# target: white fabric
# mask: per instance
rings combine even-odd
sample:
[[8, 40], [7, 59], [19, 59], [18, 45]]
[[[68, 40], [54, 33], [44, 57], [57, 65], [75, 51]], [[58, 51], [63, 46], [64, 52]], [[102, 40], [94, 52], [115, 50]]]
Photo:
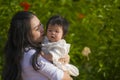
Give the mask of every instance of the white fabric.
[[78, 76], [79, 74], [79, 69], [78, 71], [77, 67], [73, 66], [75, 65], [69, 64], [62, 64], [62, 63], [58, 61], [58, 59], [64, 57], [64, 55], [68, 54], [69, 53], [70, 45], [71, 44], [66, 43], [66, 41], [64, 39], [60, 40], [57, 42], [49, 42], [48, 38], [46, 36], [42, 44], [42, 48], [43, 52], [47, 54], [48, 53], [49, 54], [50, 53], [51, 54], [53, 59], [52, 59], [54, 64], [59, 68], [63, 70], [63, 71], [67, 71], [71, 74], [70, 75], [74, 76]]
[[30, 51], [24, 53], [24, 55], [23, 59], [21, 63], [22, 67], [22, 74], [23, 80], [62, 80], [63, 75], [64, 75], [63, 71], [58, 68], [49, 62], [45, 59], [43, 57], [39, 56], [38, 61], [38, 63], [42, 63], [40, 64], [41, 66], [39, 71], [35, 71], [32, 66], [30, 62], [31, 58], [31, 56], [36, 52], [34, 51], [36, 50], [33, 49], [29, 50]]

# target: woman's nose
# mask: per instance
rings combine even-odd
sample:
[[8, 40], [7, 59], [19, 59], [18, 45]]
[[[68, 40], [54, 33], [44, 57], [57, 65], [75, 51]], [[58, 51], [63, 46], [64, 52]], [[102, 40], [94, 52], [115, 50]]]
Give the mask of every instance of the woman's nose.
[[39, 31], [43, 34], [44, 33], [44, 29], [43, 28]]
[[44, 28], [42, 27], [40, 27], [40, 31], [43, 35], [44, 32]]

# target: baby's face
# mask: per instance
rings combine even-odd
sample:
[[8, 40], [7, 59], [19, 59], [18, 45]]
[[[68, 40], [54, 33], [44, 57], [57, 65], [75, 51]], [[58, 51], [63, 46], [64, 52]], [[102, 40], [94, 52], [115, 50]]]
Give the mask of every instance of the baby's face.
[[47, 34], [47, 36], [50, 42], [56, 42], [62, 39], [63, 35], [63, 31], [61, 26], [59, 25], [48, 25]]

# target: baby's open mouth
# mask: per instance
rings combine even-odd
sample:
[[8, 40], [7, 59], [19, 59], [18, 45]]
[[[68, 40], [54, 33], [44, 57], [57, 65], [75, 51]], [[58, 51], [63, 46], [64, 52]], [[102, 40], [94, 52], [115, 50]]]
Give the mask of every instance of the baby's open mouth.
[[51, 36], [51, 38], [54, 38], [54, 36]]

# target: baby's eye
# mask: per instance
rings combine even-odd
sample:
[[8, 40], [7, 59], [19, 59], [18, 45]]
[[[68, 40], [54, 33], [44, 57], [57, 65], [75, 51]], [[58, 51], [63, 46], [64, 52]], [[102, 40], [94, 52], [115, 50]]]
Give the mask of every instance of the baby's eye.
[[52, 32], [52, 30], [48, 30], [48, 32]]
[[59, 31], [56, 31], [56, 33], [59, 33]]

